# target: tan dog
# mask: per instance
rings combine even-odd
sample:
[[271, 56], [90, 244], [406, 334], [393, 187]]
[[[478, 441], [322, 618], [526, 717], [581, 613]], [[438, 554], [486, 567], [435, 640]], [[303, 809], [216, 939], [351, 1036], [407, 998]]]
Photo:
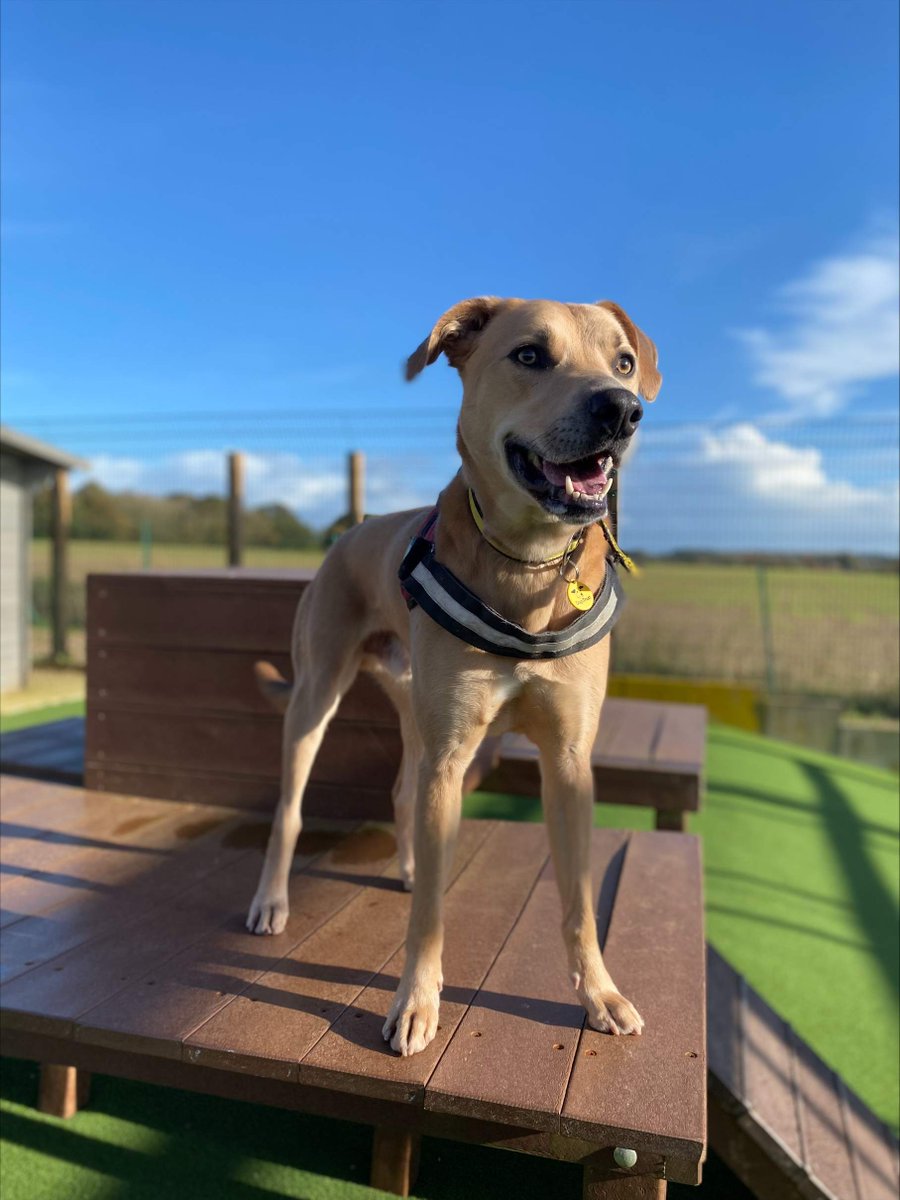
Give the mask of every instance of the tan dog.
[[[261, 934], [282, 932], [288, 915], [288, 878], [301, 820], [301, 796], [329, 721], [360, 668], [374, 671], [398, 708], [404, 748], [394, 799], [400, 865], [407, 888], [415, 882], [403, 973], [383, 1034], [403, 1056], [423, 1050], [436, 1034], [442, 977], [442, 902], [460, 814], [463, 774], [485, 735], [515, 729], [523, 732], [539, 747], [545, 815], [563, 909], [563, 931], [574, 987], [593, 1027], [615, 1034], [640, 1034], [644, 1022], [630, 1002], [620, 995], [600, 956], [593, 905], [588, 851], [594, 799], [590, 757], [607, 683], [609, 637], [561, 658], [523, 659], [486, 652], [456, 637], [418, 606], [409, 611], [397, 579], [407, 545], [423, 526], [427, 509], [370, 519], [338, 540], [297, 608], [292, 647], [295, 677], [284, 719], [282, 793], [247, 928]], [[487, 605], [530, 634], [566, 629], [578, 618], [565, 586], [577, 564], [579, 578], [596, 591], [605, 581], [608, 546], [596, 522], [605, 515], [610, 471], [618, 466], [642, 413], [638, 391], [652, 401], [661, 384], [654, 344], [610, 301], [591, 306], [485, 297], [461, 302], [445, 313], [407, 363], [410, 380], [443, 352], [462, 377], [464, 391], [457, 434], [463, 469], [440, 495], [434, 556]], [[583, 539], [560, 577], [559, 557], [579, 530]], [[273, 698], [290, 687], [262, 668], [262, 681]], [[485, 518], [481, 533], [469, 508], [468, 489], [472, 489]]]

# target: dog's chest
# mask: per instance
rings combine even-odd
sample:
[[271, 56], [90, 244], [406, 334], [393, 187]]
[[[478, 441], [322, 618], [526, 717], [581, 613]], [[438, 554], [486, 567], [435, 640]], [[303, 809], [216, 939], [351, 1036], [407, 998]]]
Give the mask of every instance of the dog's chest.
[[542, 699], [546, 703], [546, 693], [553, 685], [550, 678], [552, 674], [543, 663], [518, 663], [495, 679], [492, 688], [492, 702], [498, 706], [489, 730], [490, 735], [494, 736], [513, 730], [522, 730], [527, 722], [527, 714], [537, 705], [542, 707]]

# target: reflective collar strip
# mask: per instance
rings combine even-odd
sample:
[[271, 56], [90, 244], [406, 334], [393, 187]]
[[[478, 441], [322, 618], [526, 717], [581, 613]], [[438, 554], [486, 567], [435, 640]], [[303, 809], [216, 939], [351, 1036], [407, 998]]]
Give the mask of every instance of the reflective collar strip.
[[608, 563], [603, 587], [592, 608], [579, 616], [566, 628], [558, 631], [530, 634], [518, 625], [508, 621], [478, 598], [451, 572], [434, 558], [434, 543], [429, 539], [420, 535], [412, 539], [400, 567], [399, 577], [410, 606], [420, 605], [427, 614], [450, 633], [471, 645], [494, 654], [522, 659], [545, 659], [567, 656], [592, 646], [609, 633], [619, 616], [625, 598], [612, 563]]

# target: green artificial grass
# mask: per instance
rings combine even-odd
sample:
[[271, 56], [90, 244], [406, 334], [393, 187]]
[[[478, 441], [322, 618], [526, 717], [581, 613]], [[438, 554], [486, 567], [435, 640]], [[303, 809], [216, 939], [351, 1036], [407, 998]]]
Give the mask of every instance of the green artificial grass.
[[[704, 839], [708, 936], [715, 945], [882, 1118], [897, 1126], [898, 870], [897, 776], [715, 725], [709, 735], [705, 809], [690, 824]], [[381, 1194], [366, 1188], [370, 1134], [364, 1127], [106, 1078], [96, 1078], [90, 1106], [66, 1123], [34, 1112], [37, 1074], [33, 1065], [6, 1061], [0, 1087], [3, 1151], [0, 1161], [0, 1189], [5, 1200], [143, 1200], [163, 1194], [195, 1200], [259, 1200], [279, 1196], [319, 1200], [349, 1200]], [[580, 1171], [569, 1165], [426, 1139], [416, 1196], [426, 1200], [493, 1200], [497, 1198], [575, 1200], [580, 1194]], [[671, 1200], [748, 1200], [749, 1195], [712, 1155], [700, 1190], [670, 1186]], [[540, 820], [538, 800], [478, 794], [466, 800], [466, 816]], [[596, 824], [650, 828], [650, 812], [601, 805]]]
[[49, 722], [79, 716], [85, 716], [85, 700], [73, 700], [60, 704], [33, 710], [7, 714], [0, 716], [0, 733], [8, 732]]

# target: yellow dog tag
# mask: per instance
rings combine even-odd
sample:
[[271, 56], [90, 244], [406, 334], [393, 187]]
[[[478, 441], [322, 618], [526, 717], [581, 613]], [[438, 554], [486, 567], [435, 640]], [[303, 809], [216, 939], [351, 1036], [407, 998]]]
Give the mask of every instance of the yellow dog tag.
[[567, 584], [567, 597], [571, 605], [575, 608], [581, 611], [586, 611], [593, 607], [595, 597], [590, 588], [577, 580], [573, 580]]

